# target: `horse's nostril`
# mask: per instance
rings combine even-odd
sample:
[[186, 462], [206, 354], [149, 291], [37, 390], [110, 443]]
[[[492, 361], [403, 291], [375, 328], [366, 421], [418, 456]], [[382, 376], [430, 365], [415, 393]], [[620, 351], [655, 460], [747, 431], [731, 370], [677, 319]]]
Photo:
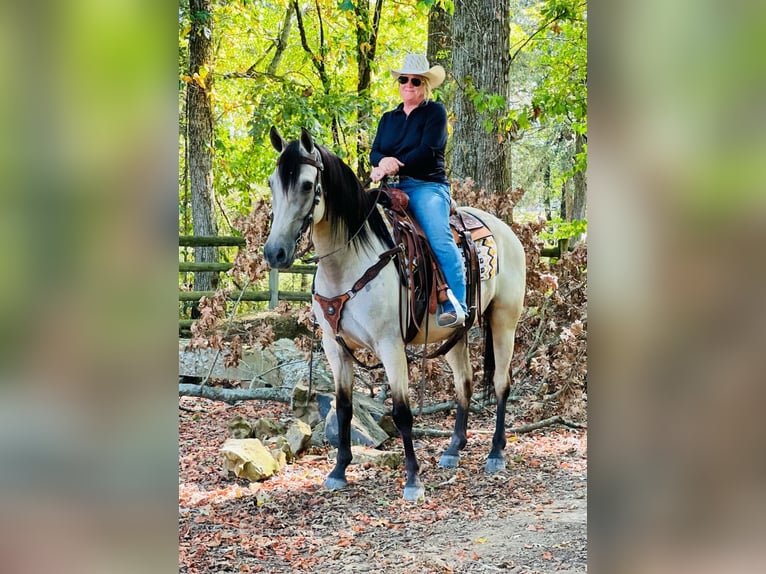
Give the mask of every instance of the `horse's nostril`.
[[264, 248], [264, 258], [271, 268], [282, 268], [286, 263], [288, 256], [286, 249], [282, 247], [273, 246], [268, 244]]

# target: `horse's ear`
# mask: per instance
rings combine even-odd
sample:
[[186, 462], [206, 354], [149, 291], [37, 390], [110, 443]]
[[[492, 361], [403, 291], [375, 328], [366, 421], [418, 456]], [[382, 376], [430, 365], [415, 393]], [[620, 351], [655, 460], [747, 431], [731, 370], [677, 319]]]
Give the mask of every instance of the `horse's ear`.
[[314, 147], [314, 143], [311, 135], [305, 128], [301, 128], [301, 143], [305, 150], [309, 153], [313, 153]]
[[271, 126], [269, 134], [271, 143], [275, 150], [281, 153], [287, 145], [287, 143], [282, 137], [279, 133], [275, 126]]

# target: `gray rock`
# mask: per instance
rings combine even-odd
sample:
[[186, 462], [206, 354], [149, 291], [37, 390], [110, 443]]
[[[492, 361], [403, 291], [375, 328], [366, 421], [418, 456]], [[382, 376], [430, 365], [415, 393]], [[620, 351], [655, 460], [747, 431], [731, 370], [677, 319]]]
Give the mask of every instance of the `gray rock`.
[[264, 445], [271, 453], [277, 462], [280, 463], [280, 469], [287, 463], [292, 463], [295, 458], [295, 454], [287, 438], [283, 436], [276, 436], [265, 440]]
[[304, 451], [309, 445], [312, 434], [311, 427], [306, 423], [300, 420], [296, 420], [288, 428], [285, 438], [294, 456], [296, 456]]
[[[355, 403], [351, 423], [351, 443], [374, 447], [378, 447], [390, 437], [375, 421], [368, 411]], [[333, 405], [325, 421], [325, 438], [332, 445], [337, 447], [339, 443], [337, 414]]]
[[256, 420], [253, 424], [253, 433], [256, 438], [263, 439], [275, 436], [285, 434], [285, 427], [282, 425], [268, 418], [263, 417]]
[[317, 447], [322, 447], [326, 444], [325, 433], [325, 421], [321, 421], [313, 428], [310, 441], [310, 445]]

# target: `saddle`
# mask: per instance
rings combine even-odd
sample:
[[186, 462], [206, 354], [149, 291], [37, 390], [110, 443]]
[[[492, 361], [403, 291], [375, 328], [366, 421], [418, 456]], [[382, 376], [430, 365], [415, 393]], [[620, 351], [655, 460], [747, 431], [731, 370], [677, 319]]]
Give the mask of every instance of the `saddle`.
[[[435, 313], [438, 305], [447, 301], [447, 283], [422, 229], [408, 210], [409, 198], [402, 190], [384, 186], [380, 191], [378, 203], [395, 244], [402, 247], [403, 256], [395, 258], [402, 284], [411, 291], [410, 306], [401, 312], [402, 338], [407, 343], [415, 338], [425, 317], [426, 312]], [[458, 211], [453, 200], [450, 215], [450, 224], [457, 246], [462, 250], [466, 267], [466, 287], [468, 312], [464, 327], [455, 331], [461, 335], [471, 327], [481, 306], [479, 285], [481, 281], [479, 259], [476, 242], [492, 236], [491, 232], [481, 220], [470, 214]]]

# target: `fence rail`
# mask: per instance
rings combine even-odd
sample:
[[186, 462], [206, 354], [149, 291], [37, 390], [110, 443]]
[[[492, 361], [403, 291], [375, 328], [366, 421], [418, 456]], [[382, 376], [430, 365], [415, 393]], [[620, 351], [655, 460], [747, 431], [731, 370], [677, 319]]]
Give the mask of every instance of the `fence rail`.
[[[229, 295], [229, 300], [238, 300], [252, 302], [269, 302], [269, 308], [275, 308], [279, 301], [306, 302], [311, 300], [310, 292], [279, 290], [279, 274], [291, 274], [312, 275], [316, 273], [316, 265], [297, 264], [287, 269], [281, 270], [271, 270], [269, 274], [269, 289], [265, 291], [252, 290], [238, 291], [232, 291]], [[179, 247], [217, 246], [222, 247], [239, 247], [245, 245], [245, 239], [237, 236], [196, 236], [180, 235], [179, 240]], [[233, 263], [219, 262], [197, 262], [179, 261], [179, 272], [226, 272], [233, 267]], [[210, 297], [214, 295], [214, 291], [179, 291], [179, 302], [197, 302], [202, 296]], [[190, 319], [179, 319], [179, 331], [189, 329], [194, 320]]]

